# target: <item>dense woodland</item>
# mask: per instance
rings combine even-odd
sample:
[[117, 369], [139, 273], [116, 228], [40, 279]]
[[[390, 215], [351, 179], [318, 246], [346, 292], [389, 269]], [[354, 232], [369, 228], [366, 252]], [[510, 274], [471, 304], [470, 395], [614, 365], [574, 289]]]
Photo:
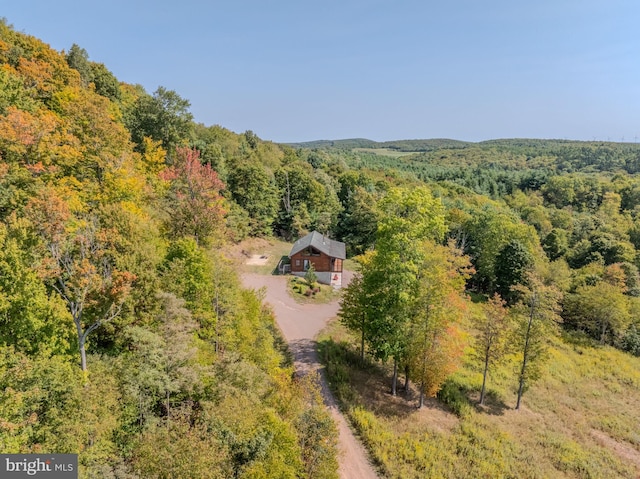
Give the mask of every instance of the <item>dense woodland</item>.
[[[294, 378], [271, 312], [263, 307], [260, 295], [241, 288], [235, 267], [220, 252], [225, 245], [248, 236], [270, 234], [274, 220], [288, 232], [293, 216], [279, 211], [275, 171], [291, 153], [259, 140], [253, 134], [237, 135], [222, 128], [195, 125], [188, 110], [189, 102], [161, 87], [151, 95], [139, 86], [120, 83], [104, 65], [91, 62], [86, 51], [75, 45], [66, 52], [56, 52], [38, 39], [15, 31], [6, 23], [0, 23], [0, 392], [0, 451], [7, 453], [46, 452], [79, 453], [81, 477], [112, 478], [194, 477], [211, 478], [336, 477], [335, 429], [313, 382]], [[278, 174], [305, 177], [321, 196], [326, 186], [314, 178], [312, 167], [295, 163]], [[292, 194], [291, 201], [296, 207], [301, 200]], [[311, 206], [307, 214], [319, 215]]]
[[295, 379], [270, 311], [262, 306], [260, 294], [242, 289], [234, 266], [220, 251], [251, 237], [277, 237], [290, 241], [316, 229], [344, 242], [360, 269], [342, 300], [342, 321], [357, 337], [358, 361], [389, 365], [393, 372], [389, 390], [396, 394], [400, 376], [419, 390], [418, 405], [434, 395], [451, 404], [453, 396], [468, 404], [474, 392], [450, 381], [459, 367], [474, 364], [483, 381], [474, 385], [482, 405], [491, 389], [492, 372], [511, 360], [515, 409], [526, 403], [528, 389], [546, 374], [551, 348], [563, 341], [577, 341], [593, 350], [614, 348], [629, 357], [640, 355], [640, 144], [516, 139], [471, 143], [448, 140], [415, 140], [378, 143], [362, 139], [279, 145], [260, 139], [251, 130], [238, 135], [222, 127], [195, 123], [187, 99], [160, 86], [151, 94], [141, 86], [122, 83], [77, 44], [60, 53], [37, 39], [16, 31], [5, 21], [0, 24], [0, 391], [0, 449], [5, 452], [79, 452], [83, 477], [336, 477], [335, 430], [312, 381]]

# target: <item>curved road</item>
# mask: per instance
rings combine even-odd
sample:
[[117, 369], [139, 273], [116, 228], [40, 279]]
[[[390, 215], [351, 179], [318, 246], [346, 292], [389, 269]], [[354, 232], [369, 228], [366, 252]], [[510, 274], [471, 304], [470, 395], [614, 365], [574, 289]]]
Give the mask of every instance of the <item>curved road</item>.
[[[279, 327], [294, 357], [296, 370], [301, 372], [318, 371], [320, 375], [322, 394], [339, 431], [339, 446], [340, 450], [339, 465], [340, 476], [345, 479], [377, 479], [378, 476], [369, 461], [366, 452], [349, 427], [345, 419], [339, 410], [336, 401], [329, 388], [317, 355], [315, 338], [331, 318], [337, 315], [339, 307], [337, 300], [327, 304], [298, 304], [288, 294], [286, 288], [287, 277], [252, 274], [242, 274], [242, 280], [245, 287], [255, 289], [266, 288], [266, 301], [272, 306]], [[350, 280], [349, 272], [344, 272], [343, 281]]]

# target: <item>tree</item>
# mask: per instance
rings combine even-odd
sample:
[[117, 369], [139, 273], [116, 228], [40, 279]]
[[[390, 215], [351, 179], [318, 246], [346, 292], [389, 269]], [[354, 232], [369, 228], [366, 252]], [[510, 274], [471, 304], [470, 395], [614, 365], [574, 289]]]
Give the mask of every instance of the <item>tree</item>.
[[354, 255], [361, 254], [374, 245], [377, 226], [377, 221], [376, 204], [374, 196], [361, 187], [357, 185], [354, 190], [350, 190], [345, 201], [343, 203], [344, 209], [341, 213], [339, 219], [337, 233], [337, 237], [346, 243], [346, 247], [348, 255]]
[[142, 93], [127, 118], [127, 125], [131, 133], [132, 139], [139, 149], [142, 145], [144, 137], [149, 137], [157, 141], [161, 141], [164, 149], [172, 157], [175, 148], [183, 143], [189, 138], [192, 127], [193, 116], [188, 110], [191, 102], [180, 97], [176, 92], [160, 86], [152, 95]]
[[426, 241], [442, 241], [445, 232], [444, 217], [444, 209], [439, 199], [434, 197], [426, 187], [410, 189], [392, 188], [380, 202], [379, 207], [381, 212], [376, 239], [376, 248], [370, 260], [362, 268], [364, 288], [368, 295], [369, 307], [376, 312], [371, 316], [369, 346], [374, 357], [384, 361], [393, 358], [394, 368], [391, 388], [392, 394], [396, 395], [397, 371], [398, 364], [407, 358], [409, 342], [408, 331], [409, 321], [415, 310], [415, 296], [418, 290], [418, 279], [421, 267], [425, 260], [426, 249], [420, 246]]
[[496, 258], [495, 263], [496, 292], [510, 304], [514, 303], [517, 299], [519, 293], [513, 289], [514, 286], [525, 283], [527, 275], [533, 264], [533, 257], [521, 242], [515, 240], [511, 240], [501, 248]]
[[304, 278], [306, 282], [308, 287], [311, 289], [315, 288], [315, 287], [317, 283], [317, 275], [313, 266], [311, 264], [305, 273]]
[[276, 230], [286, 238], [303, 236], [309, 230], [314, 229], [327, 234], [335, 225], [341, 206], [331, 180], [324, 172], [314, 172], [309, 164], [298, 162], [279, 169], [275, 171], [275, 178], [280, 194], [280, 207], [276, 224]]
[[86, 88], [93, 79], [92, 71], [87, 51], [74, 43], [70, 49], [66, 56], [66, 60], [69, 66], [79, 72], [81, 80], [83, 86]]
[[234, 201], [248, 213], [251, 220], [251, 234], [258, 236], [270, 234], [273, 230], [273, 223], [277, 217], [278, 207], [278, 193], [273, 174], [259, 164], [243, 163], [238, 165], [229, 172], [227, 183], [228, 188]]
[[[368, 340], [370, 332], [369, 326], [375, 312], [373, 305], [372, 297], [374, 293], [373, 285], [365, 283], [365, 276], [361, 273], [356, 273], [348, 285], [344, 290], [340, 304], [340, 319], [343, 325], [350, 330], [360, 334], [360, 348], [361, 362], [364, 364], [365, 344]], [[360, 265], [365, 268], [373, 253], [371, 252], [357, 258]], [[372, 276], [366, 276], [368, 280]]]
[[100, 95], [108, 98], [113, 101], [119, 101], [121, 98], [121, 94], [120, 85], [117, 79], [112, 72], [108, 70], [104, 64], [100, 63], [91, 63], [92, 78], [95, 86], [95, 91]]
[[11, 345], [17, 351], [32, 355], [36, 354], [65, 356], [72, 352], [73, 337], [72, 324], [63, 304], [58, 298], [49, 295], [45, 285], [35, 269], [31, 267], [35, 256], [24, 220], [22, 225], [12, 225], [8, 228], [0, 222], [0, 345]]
[[506, 351], [507, 341], [509, 332], [508, 311], [505, 307], [505, 302], [496, 293], [487, 303], [483, 305], [482, 310], [477, 319], [477, 327], [478, 333], [476, 339], [475, 355], [483, 363], [483, 379], [480, 397], [479, 404], [484, 405], [487, 376], [492, 365], [499, 361]]
[[533, 275], [529, 275], [528, 286], [520, 286], [521, 298], [514, 308], [516, 314], [517, 326], [515, 331], [516, 339], [522, 346], [522, 359], [518, 376], [517, 402], [515, 409], [519, 411], [522, 397], [532, 382], [539, 378], [542, 364], [546, 358], [549, 340], [560, 321], [558, 314], [560, 297], [559, 291], [552, 286], [545, 285]]
[[213, 315], [212, 307], [216, 290], [213, 280], [216, 276], [203, 250], [197, 244], [193, 238], [177, 239], [169, 245], [165, 260], [161, 267], [163, 284], [166, 290], [185, 300], [187, 306], [200, 326], [200, 334], [210, 338], [214, 333]]
[[565, 254], [568, 249], [568, 239], [566, 230], [557, 228], [553, 228], [549, 234], [545, 238], [542, 244], [544, 250], [550, 260], [556, 260]]
[[114, 240], [110, 236], [114, 232], [101, 230], [96, 217], [72, 218], [66, 204], [50, 190], [45, 190], [30, 202], [29, 208], [35, 228], [44, 246], [46, 253], [41, 269], [42, 274], [64, 302], [72, 317], [76, 330], [82, 370], [87, 371], [86, 346], [88, 336], [103, 324], [112, 320], [120, 314], [124, 302], [130, 292], [135, 276], [127, 271], [120, 271], [114, 268], [113, 259], [108, 252]]
[[216, 231], [220, 231], [224, 223], [224, 200], [220, 193], [224, 186], [213, 169], [208, 165], [200, 164], [198, 150], [186, 148], [178, 148], [174, 165], [161, 172], [161, 178], [168, 182], [169, 186], [166, 205], [169, 216], [168, 226], [172, 235], [180, 237], [191, 236], [200, 244], [206, 244], [210, 238]]
[[599, 340], [601, 344], [617, 342], [624, 334], [630, 322], [629, 302], [620, 286], [601, 281], [593, 285], [585, 285], [578, 287], [574, 293], [567, 296], [564, 306], [563, 316], [568, 324], [581, 330], [585, 330], [593, 337]]
[[171, 415], [172, 397], [184, 400], [190, 397], [197, 383], [197, 375], [192, 365], [197, 351], [194, 344], [194, 334], [198, 325], [192, 320], [190, 312], [185, 308], [185, 302], [169, 293], [158, 293], [157, 298], [162, 307], [157, 332], [137, 326], [127, 328], [127, 334], [130, 345], [129, 349], [133, 356], [131, 361], [132, 371], [127, 372], [128, 386], [138, 396], [139, 416], [141, 421], [145, 421], [155, 408], [160, 406], [167, 417]]
[[496, 261], [501, 250], [512, 240], [516, 240], [530, 252], [533, 253], [539, 241], [536, 231], [532, 226], [526, 225], [511, 211], [499, 208], [491, 204], [486, 204], [482, 208], [474, 209], [464, 228], [468, 233], [466, 253], [470, 255], [476, 271], [474, 278], [477, 287], [486, 292], [494, 292], [498, 279], [496, 275]]
[[408, 362], [413, 379], [420, 385], [419, 409], [423, 406], [425, 395], [434, 396], [448, 375], [455, 371], [463, 351], [462, 335], [457, 326], [466, 308], [465, 300], [463, 294], [466, 280], [470, 275], [469, 259], [451, 244], [447, 247], [436, 244], [432, 241], [426, 240], [418, 246], [422, 249], [422, 259], [417, 277], [417, 288], [414, 292], [415, 298], [409, 328]]

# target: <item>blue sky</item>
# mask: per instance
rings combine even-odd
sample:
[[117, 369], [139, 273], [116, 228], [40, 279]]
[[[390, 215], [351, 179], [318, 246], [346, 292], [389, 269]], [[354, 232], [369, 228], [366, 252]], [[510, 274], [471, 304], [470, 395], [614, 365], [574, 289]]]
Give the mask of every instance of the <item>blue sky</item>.
[[196, 120], [207, 125], [219, 124], [239, 133], [250, 129], [263, 139], [284, 142], [361, 137], [377, 140], [421, 138], [450, 138], [472, 141], [500, 138], [561, 138], [587, 140], [637, 141], [640, 135], [640, 3], [635, 0], [449, 0], [434, 1], [330, 0], [126, 1], [20, 0], [5, 3], [0, 12], [17, 30], [36, 36], [58, 50], [67, 50], [74, 42], [86, 49], [91, 60], [104, 63], [121, 81], [142, 84], [150, 94], [161, 85], [189, 100]]

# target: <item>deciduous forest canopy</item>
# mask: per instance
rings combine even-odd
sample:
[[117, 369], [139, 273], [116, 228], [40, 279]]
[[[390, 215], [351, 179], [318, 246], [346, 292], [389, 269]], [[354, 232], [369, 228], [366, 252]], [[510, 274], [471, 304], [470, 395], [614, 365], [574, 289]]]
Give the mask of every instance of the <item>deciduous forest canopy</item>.
[[[0, 30], [0, 450], [13, 453], [42, 452], [79, 453], [82, 477], [144, 478], [153, 477], [337, 477], [335, 429], [312, 381], [295, 379], [271, 313], [258, 293], [241, 288], [236, 265], [222, 253], [230, 246], [252, 237], [294, 240], [315, 229], [347, 244], [347, 254], [359, 264], [356, 278], [343, 294], [341, 321], [358, 339], [341, 352], [374, 376], [391, 367], [393, 394], [400, 373], [419, 390], [419, 405], [434, 395], [460, 416], [483, 422], [485, 402], [520, 408], [537, 382], [557, 375], [549, 366], [565, 349], [578, 349], [587, 357], [615, 357], [625, 377], [605, 394], [624, 394], [632, 405], [640, 401], [640, 144], [516, 139], [472, 143], [443, 139], [378, 142], [359, 139], [285, 145], [193, 121], [188, 100], [161, 86], [153, 92], [122, 82], [78, 44], [61, 52], [1, 21]], [[382, 472], [390, 477], [418, 477], [418, 470], [434, 471], [466, 454], [465, 474], [488, 477], [524, 477], [525, 446], [499, 429], [476, 441], [461, 422], [468, 444], [446, 443], [439, 457], [428, 433], [417, 444], [407, 435], [406, 469], [398, 468], [388, 447], [396, 438], [368, 444]], [[604, 446], [581, 446], [581, 438], [545, 437], [539, 469], [530, 457], [531, 477], [621, 476], [637, 477], [640, 463], [626, 463]], [[639, 455], [637, 433], [621, 426], [635, 410], [622, 409], [588, 425], [597, 433], [609, 434]], [[337, 394], [365, 439], [378, 420], [350, 395]], [[510, 455], [501, 462], [482, 457], [506, 444]]]

